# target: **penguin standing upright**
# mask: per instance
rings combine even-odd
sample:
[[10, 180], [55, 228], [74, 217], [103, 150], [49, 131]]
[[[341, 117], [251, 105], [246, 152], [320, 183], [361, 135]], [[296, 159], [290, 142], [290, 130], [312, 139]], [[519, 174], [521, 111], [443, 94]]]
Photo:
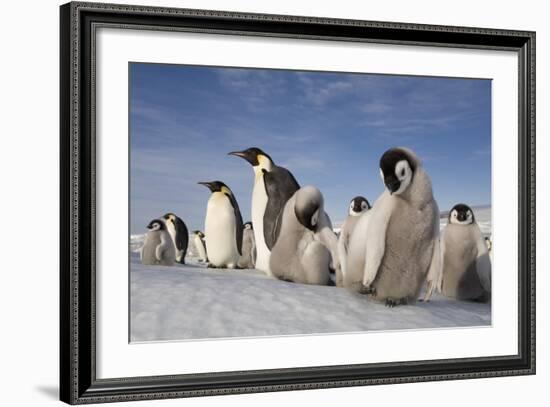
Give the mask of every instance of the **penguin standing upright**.
[[185, 264], [185, 256], [187, 252], [188, 243], [189, 237], [188, 230], [184, 222], [177, 216], [173, 213], [168, 213], [163, 216], [166, 222], [167, 229], [174, 243], [176, 254], [176, 260], [178, 263]]
[[199, 258], [199, 262], [207, 262], [208, 260], [206, 248], [204, 239], [204, 235], [201, 231], [197, 230], [196, 230], [194, 231], [193, 232], [193, 241], [195, 249]]
[[153, 219], [147, 227], [149, 230], [146, 235], [144, 243], [141, 252], [141, 260], [143, 265], [160, 265], [171, 266], [174, 264], [176, 256], [175, 249], [172, 239], [167, 230], [166, 224], [163, 219]]
[[384, 302], [391, 307], [401, 304], [411, 304], [416, 301], [424, 282], [429, 282], [424, 300], [429, 299], [435, 288], [440, 288], [441, 280], [441, 264], [439, 238], [439, 210], [433, 196], [430, 178], [423, 168], [419, 159], [411, 150], [404, 148], [392, 148], [384, 153], [380, 160], [380, 173], [386, 188], [370, 210], [362, 215], [356, 225], [351, 237], [344, 279], [345, 287], [368, 294], [376, 301]]
[[275, 244], [271, 253], [270, 262], [270, 267], [274, 276], [283, 280], [306, 284], [329, 285], [332, 259], [331, 250], [326, 246], [332, 242], [326, 240], [327, 229], [332, 232], [329, 219], [324, 210], [324, 201], [321, 192], [313, 186], [307, 186], [299, 189], [288, 201], [285, 206], [280, 233], [280, 237]]
[[341, 271], [341, 275], [337, 275], [336, 284], [338, 286], [342, 286], [343, 282], [343, 275], [345, 275], [346, 269], [346, 261], [350, 237], [361, 214], [367, 211], [371, 208], [370, 204], [367, 199], [361, 196], [357, 196], [351, 200], [348, 211], [348, 215], [341, 228], [338, 243], [338, 256], [340, 261]]
[[255, 239], [254, 235], [253, 226], [251, 222], [246, 222], [244, 225], [243, 236], [242, 251], [242, 255], [239, 260], [238, 265], [240, 268], [247, 269], [252, 269], [255, 267], [256, 255], [256, 250]]
[[257, 251], [256, 268], [270, 274], [269, 262], [270, 252], [277, 240], [279, 233], [285, 204], [299, 188], [298, 183], [294, 177], [287, 169], [275, 165], [270, 156], [258, 148], [254, 147], [241, 151], [232, 152], [228, 154], [243, 158], [253, 166], [255, 177], [252, 198], [252, 212], [251, 216], [254, 227], [255, 242]]
[[475, 220], [474, 214], [471, 208], [464, 204], [456, 204], [449, 213], [448, 224], [443, 230], [441, 242], [443, 263], [442, 294], [446, 296], [462, 300], [468, 300], [485, 302], [490, 299], [491, 285], [491, 264], [487, 246], [480, 229]]
[[214, 181], [210, 182], [198, 182], [210, 189], [211, 195], [208, 202], [205, 223], [206, 246], [210, 267], [225, 268], [236, 268], [241, 252], [243, 229], [243, 224], [241, 214], [236, 200], [232, 192], [227, 185], [219, 181]]

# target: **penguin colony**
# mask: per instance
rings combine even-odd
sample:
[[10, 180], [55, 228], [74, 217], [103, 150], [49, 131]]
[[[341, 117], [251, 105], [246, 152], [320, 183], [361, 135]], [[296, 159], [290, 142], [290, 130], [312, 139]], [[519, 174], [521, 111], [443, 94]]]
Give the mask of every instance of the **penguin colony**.
[[[381, 156], [379, 164], [384, 191], [372, 205], [364, 196], [357, 196], [350, 201], [347, 217], [338, 235], [334, 232], [330, 218], [324, 209], [324, 199], [320, 190], [313, 186], [301, 186], [289, 170], [277, 165], [271, 157], [259, 148], [254, 147], [228, 153], [243, 159], [251, 165], [254, 173], [251, 212], [252, 222], [243, 223], [236, 197], [228, 186], [220, 181], [198, 182], [211, 191], [206, 205], [205, 232], [193, 231], [193, 244], [200, 261], [212, 268], [247, 269], [256, 268], [277, 279], [301, 284], [334, 285], [345, 288], [389, 307], [416, 303], [423, 291], [423, 300], [427, 302], [435, 291], [455, 299], [488, 302], [491, 294], [491, 241], [483, 237], [471, 208], [464, 204], [456, 204], [449, 213], [447, 225], [440, 235], [440, 212], [433, 195], [431, 181], [420, 160], [412, 150], [401, 147], [391, 148]], [[178, 263], [184, 264], [189, 238], [185, 223], [172, 212], [150, 222], [141, 255], [142, 264], [168, 266]]]

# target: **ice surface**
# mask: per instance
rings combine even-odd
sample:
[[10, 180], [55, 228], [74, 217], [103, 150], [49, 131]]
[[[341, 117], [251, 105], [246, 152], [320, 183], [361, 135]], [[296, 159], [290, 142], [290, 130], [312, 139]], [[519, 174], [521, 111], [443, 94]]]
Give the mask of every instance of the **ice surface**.
[[402, 306], [391, 309], [379, 304], [369, 302], [365, 297], [337, 287], [303, 285], [273, 279], [256, 270], [224, 270], [209, 269], [190, 258], [189, 264], [171, 267], [157, 266], [142, 266], [136, 253], [131, 254], [131, 341], [171, 340], [274, 335], [284, 335], [400, 329], [476, 326], [489, 325], [491, 321], [491, 305], [456, 301], [437, 296], [428, 303], [418, 303], [413, 306]]

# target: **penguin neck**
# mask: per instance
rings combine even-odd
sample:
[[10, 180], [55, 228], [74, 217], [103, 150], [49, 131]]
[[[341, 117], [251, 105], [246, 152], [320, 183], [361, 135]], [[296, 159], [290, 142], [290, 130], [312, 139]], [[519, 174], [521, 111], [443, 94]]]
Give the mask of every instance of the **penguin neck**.
[[255, 175], [256, 180], [261, 177], [263, 178], [264, 171], [271, 172], [274, 166], [274, 165], [270, 160], [266, 159], [260, 162], [259, 165], [253, 167]]

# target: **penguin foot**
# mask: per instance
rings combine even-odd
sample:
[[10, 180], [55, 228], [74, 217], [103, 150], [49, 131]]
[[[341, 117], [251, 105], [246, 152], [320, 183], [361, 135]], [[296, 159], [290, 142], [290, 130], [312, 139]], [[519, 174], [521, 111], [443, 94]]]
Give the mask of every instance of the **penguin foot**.
[[376, 294], [376, 288], [372, 286], [366, 286], [362, 285], [359, 291], [360, 294], [371, 295], [375, 296]]
[[216, 266], [210, 263], [208, 263], [207, 266], [207, 268], [218, 268]]
[[399, 305], [405, 305], [407, 304], [407, 300], [405, 298], [397, 299], [390, 298], [386, 298], [385, 303], [386, 307], [392, 308]]

